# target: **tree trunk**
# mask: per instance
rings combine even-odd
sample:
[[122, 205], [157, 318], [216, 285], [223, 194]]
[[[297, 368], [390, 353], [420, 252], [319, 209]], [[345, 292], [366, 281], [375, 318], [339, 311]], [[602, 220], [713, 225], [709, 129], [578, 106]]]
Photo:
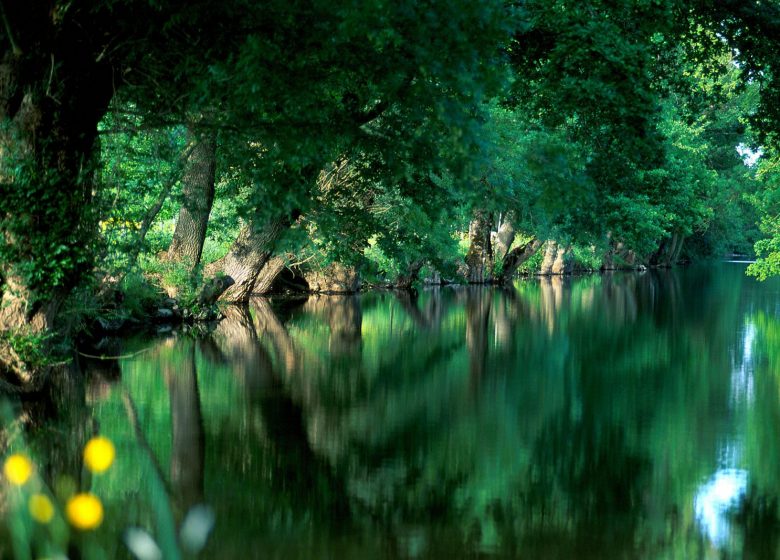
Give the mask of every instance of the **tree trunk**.
[[216, 149], [216, 134], [212, 132], [200, 136], [190, 128], [187, 133], [193, 145], [192, 150], [186, 163], [182, 179], [183, 188], [181, 205], [172, 241], [167, 253], [167, 258], [172, 261], [186, 263], [192, 270], [199, 264], [206, 235], [210, 211], [213, 204], [215, 189]]
[[632, 250], [625, 250], [621, 255], [625, 264], [625, 266], [632, 269], [637, 268], [643, 268], [642, 264], [637, 265], [637, 257], [636, 253]]
[[568, 274], [570, 271], [570, 269], [567, 257], [568, 252], [568, 248], [558, 246], [556, 256], [551, 269], [551, 274], [558, 275]]
[[613, 238], [612, 232], [608, 231], [606, 235], [607, 249], [603, 255], [599, 270], [602, 271], [612, 271], [616, 268], [614, 260], [616, 255], [618, 252], [618, 244]]
[[680, 258], [684, 244], [685, 238], [680, 234], [679, 240], [675, 248], [675, 250], [671, 257], [671, 261], [672, 265], [676, 265]]
[[258, 276], [272, 254], [275, 244], [288, 222], [282, 219], [271, 219], [261, 228], [257, 229], [248, 224], [242, 227], [228, 254], [207, 266], [205, 272], [207, 276], [223, 275], [233, 281], [222, 293], [213, 295], [218, 300], [233, 303], [247, 303], [254, 290]]
[[469, 283], [480, 284], [490, 280], [493, 261], [493, 257], [491, 239], [491, 226], [492, 220], [489, 213], [481, 210], [476, 212], [473, 220], [470, 225], [469, 231], [470, 245], [465, 258], [466, 268], [466, 278]]
[[663, 256], [669, 244], [669, 238], [665, 238], [661, 241], [657, 250], [650, 256], [649, 261], [650, 266], [655, 267], [661, 266], [663, 262]]
[[395, 283], [395, 288], [402, 290], [411, 290], [416, 282], [419, 280], [419, 275], [425, 261], [419, 260], [410, 263], [405, 274], [399, 275]]
[[534, 255], [535, 255], [540, 248], [542, 244], [541, 240], [533, 239], [524, 245], [516, 247], [507, 253], [503, 259], [503, 265], [501, 274], [497, 279], [499, 284], [507, 284], [511, 281], [519, 267]]
[[[226, 289], [218, 295], [218, 299], [225, 302], [246, 304], [253, 293], [260, 273], [274, 251], [276, 243], [284, 231], [292, 225], [300, 216], [300, 210], [294, 209], [288, 213], [275, 215], [263, 224], [258, 224], [256, 215], [242, 227], [228, 254], [205, 268], [205, 277], [221, 275], [228, 280], [225, 284]], [[294, 172], [282, 166], [274, 174], [278, 179], [277, 187], [281, 189], [311, 188], [319, 171], [315, 166], [309, 166]]]
[[553, 240], [548, 240], [546, 244], [545, 252], [541, 267], [539, 274], [542, 275], [549, 275], [553, 274], [553, 267], [557, 253], [557, 243]]
[[670, 268], [675, 265], [682, 247], [683, 238], [680, 234], [675, 232], [669, 237], [662, 240], [657, 251], [650, 257], [650, 265], [663, 268]]
[[615, 249], [611, 246], [604, 254], [600, 268], [601, 271], [615, 271], [615, 266], [614, 261]]
[[353, 267], [345, 266], [339, 263], [332, 263], [324, 267], [308, 271], [304, 273], [304, 277], [309, 286], [309, 291], [316, 293], [351, 294], [360, 290], [361, 283], [358, 271]]
[[[0, 226], [0, 275], [3, 279], [0, 297], [0, 334], [40, 335], [52, 332], [60, 306], [92, 265], [97, 227], [96, 218], [90, 207], [94, 186], [95, 152], [98, 121], [105, 112], [113, 92], [111, 67], [97, 61], [93, 43], [75, 38], [76, 29], [51, 17], [46, 4], [16, 5], [5, 2], [3, 20], [15, 23], [22, 43], [11, 49], [0, 47]], [[0, 375], [10, 373], [23, 383], [31, 381], [32, 372], [7, 342], [0, 342]]]
[[681, 234], [677, 233], [672, 234], [671, 242], [664, 257], [664, 266], [668, 268], [675, 266], [680, 252], [682, 249], [684, 239]]
[[620, 256], [623, 249], [623, 244], [620, 242], [616, 242], [611, 239], [611, 234], [608, 234], [608, 242], [609, 240], [608, 248], [603, 257], [600, 269], [602, 271], [612, 271], [616, 270], [615, 257]]
[[496, 236], [495, 249], [494, 253], [497, 260], [504, 259], [508, 252], [515, 238], [516, 232], [508, 214], [499, 228]]
[[269, 293], [275, 281], [279, 275], [286, 267], [288, 260], [285, 256], [274, 256], [268, 260], [262, 268], [258, 275], [253, 293], [257, 295], [265, 294]]

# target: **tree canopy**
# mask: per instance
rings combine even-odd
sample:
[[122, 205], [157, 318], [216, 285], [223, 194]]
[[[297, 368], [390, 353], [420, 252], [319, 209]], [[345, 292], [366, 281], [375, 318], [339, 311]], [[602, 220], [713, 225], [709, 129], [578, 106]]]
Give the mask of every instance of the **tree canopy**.
[[[81, 4], [52, 0], [31, 4], [3, 1], [0, 43], [0, 364], [15, 382], [28, 383], [35, 369], [26, 341], [54, 343], [73, 336], [95, 317], [141, 310], [156, 288], [164, 288], [190, 308], [205, 307], [216, 299], [239, 301], [285, 274], [298, 280], [342, 272], [375, 283], [411, 284], [423, 273], [482, 281], [510, 277], [519, 265], [553, 270], [534, 255], [546, 240], [550, 258], [588, 269], [622, 264], [664, 266], [687, 260], [755, 251], [760, 260], [750, 270], [760, 277], [778, 273], [776, 158], [780, 126], [778, 70], [780, 7], [776, 2], [750, 3], [670, 0], [474, 2], [458, 0], [339, 2], [178, 2], [171, 0], [94, 0]], [[183, 256], [179, 236], [193, 236], [195, 249]], [[745, 165], [738, 151], [762, 155], [756, 165]], [[318, 286], [355, 285], [343, 279]]]

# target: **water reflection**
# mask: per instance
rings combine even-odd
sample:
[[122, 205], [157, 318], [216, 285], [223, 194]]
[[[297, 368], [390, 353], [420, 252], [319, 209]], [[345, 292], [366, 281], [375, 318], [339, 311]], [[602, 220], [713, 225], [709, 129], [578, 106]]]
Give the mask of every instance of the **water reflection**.
[[205, 458], [203, 422], [195, 361], [195, 344], [190, 341], [183, 341], [182, 358], [174, 364], [169, 361], [164, 362], [163, 371], [169, 394], [171, 425], [170, 481], [174, 503], [181, 516], [193, 506], [202, 502], [204, 494], [204, 464]]
[[[142, 443], [156, 459], [176, 510], [202, 500], [215, 508], [217, 524], [207, 552], [212, 557], [346, 558], [455, 557], [478, 555], [549, 557], [697, 557], [711, 547], [735, 556], [773, 557], [776, 547], [780, 446], [773, 426], [780, 424], [780, 332], [772, 283], [758, 286], [736, 265], [718, 268], [565, 278], [528, 279], [507, 290], [454, 287], [411, 295], [390, 293], [310, 298], [301, 302], [253, 301], [249, 308], [230, 308], [212, 333], [195, 341], [182, 335], [153, 343], [150, 351], [92, 372], [102, 380], [84, 410], [127, 451]], [[150, 526], [150, 516], [137, 496], [142, 481], [129, 465], [111, 488], [113, 502], [120, 511], [129, 500], [134, 523]], [[134, 429], [129, 431], [125, 402], [133, 404]]]
[[694, 508], [697, 521], [701, 525], [706, 536], [715, 547], [722, 548], [727, 542], [731, 534], [731, 524], [730, 517], [746, 494], [748, 482], [748, 474], [746, 470], [732, 469], [723, 469], [718, 471], [704, 484], [698, 490], [694, 499]]
[[741, 358], [738, 365], [734, 369], [731, 383], [732, 405], [737, 406], [744, 404], [748, 406], [752, 404], [754, 397], [754, 375], [752, 359], [753, 355], [753, 347], [756, 336], [756, 328], [753, 323], [749, 323], [745, 326], [742, 339]]

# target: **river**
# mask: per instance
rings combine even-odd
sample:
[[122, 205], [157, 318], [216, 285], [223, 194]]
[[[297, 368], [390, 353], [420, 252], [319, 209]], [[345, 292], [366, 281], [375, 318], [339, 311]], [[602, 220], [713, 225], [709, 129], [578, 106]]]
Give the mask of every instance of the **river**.
[[[315, 296], [299, 300], [255, 300], [247, 310], [232, 308], [213, 331], [192, 335], [172, 333], [114, 343], [113, 349], [126, 357], [113, 361], [82, 358], [83, 394], [29, 433], [30, 445], [39, 450], [52, 486], [73, 477], [103, 499], [107, 515], [97, 540], [109, 558], [128, 554], [120, 536], [127, 527], [143, 527], [163, 542], [195, 504], [207, 504], [216, 521], [202, 558], [459, 558], [463, 557], [602, 558], [775, 557], [778, 552], [780, 465], [780, 281], [760, 283], [744, 275], [744, 264], [727, 263], [663, 271], [520, 280], [510, 289], [451, 287], [421, 291], [418, 296], [375, 291], [356, 296]], [[85, 478], [80, 469], [79, 447], [89, 434], [99, 432], [115, 442], [118, 460], [108, 473]]]

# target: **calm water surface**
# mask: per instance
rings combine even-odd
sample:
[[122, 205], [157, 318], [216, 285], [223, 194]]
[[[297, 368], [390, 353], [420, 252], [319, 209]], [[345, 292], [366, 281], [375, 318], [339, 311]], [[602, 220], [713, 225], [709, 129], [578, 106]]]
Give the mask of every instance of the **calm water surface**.
[[[149, 341], [124, 341], [121, 352], [138, 354], [113, 362], [83, 359], [84, 391], [77, 403], [33, 429], [32, 442], [49, 461], [48, 476], [53, 480], [67, 472], [80, 472], [78, 444], [65, 441], [97, 430], [115, 440], [119, 456], [114, 470], [88, 483], [107, 503], [106, 534], [120, 535], [123, 527], [138, 525], [160, 531], [159, 495], [168, 497], [176, 524], [193, 504], [206, 503], [214, 509], [216, 521], [204, 558], [471, 558], [520, 556], [530, 558], [775, 558], [778, 553], [780, 466], [780, 282], [758, 283], [744, 276], [743, 263], [667, 272], [524, 280], [508, 290], [455, 287], [422, 292], [416, 297], [390, 293], [368, 293], [357, 297], [319, 296], [293, 303], [257, 300], [246, 310], [232, 309], [211, 333], [194, 338], [175, 333]], [[107, 537], [105, 546], [119, 556], [126, 554], [119, 539]]]

